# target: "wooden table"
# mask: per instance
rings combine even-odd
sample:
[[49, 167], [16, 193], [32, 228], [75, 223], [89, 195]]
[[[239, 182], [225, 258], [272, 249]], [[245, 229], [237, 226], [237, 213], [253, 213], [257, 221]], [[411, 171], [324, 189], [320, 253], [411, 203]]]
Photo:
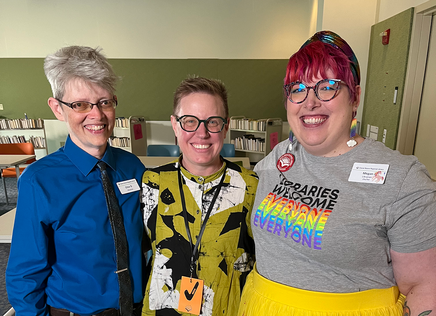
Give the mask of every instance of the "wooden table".
[[20, 173], [19, 169], [19, 165], [24, 163], [29, 160], [36, 157], [34, 156], [36, 155], [16, 155], [4, 154], [0, 154], [0, 168], [2, 169], [11, 167], [15, 167], [18, 180]]
[[[15, 166], [17, 181], [20, 175], [20, 171], [19, 166], [29, 160], [36, 157], [34, 156], [36, 155], [16, 155], [4, 154], [0, 154], [0, 169], [3, 169]], [[3, 182], [6, 199], [6, 203], [8, 204], [8, 200], [5, 182], [4, 183], [4, 179], [3, 178]]]
[[16, 209], [15, 208], [0, 216], [0, 243], [11, 243], [12, 234], [13, 230]]

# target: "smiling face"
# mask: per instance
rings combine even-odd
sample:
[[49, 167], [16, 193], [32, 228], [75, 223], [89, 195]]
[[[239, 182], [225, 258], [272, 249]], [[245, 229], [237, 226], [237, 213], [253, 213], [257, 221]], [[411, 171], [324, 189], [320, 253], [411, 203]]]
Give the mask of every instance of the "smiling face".
[[[226, 124], [222, 131], [218, 133], [209, 133], [202, 122], [195, 132], [187, 132], [182, 129], [179, 123], [173, 115], [171, 118], [172, 126], [178, 141], [178, 144], [183, 154], [182, 161], [183, 166], [191, 173], [200, 176], [207, 176], [212, 174], [218, 170], [222, 165], [220, 158], [220, 154], [228, 128], [228, 124]], [[180, 106], [177, 115], [179, 117], [186, 115], [191, 115], [195, 116], [201, 120], [205, 120], [212, 116], [219, 116], [226, 119], [223, 102], [220, 97], [206, 93], [192, 93], [180, 99]]]
[[[48, 102], [53, 112], [58, 119], [66, 122], [71, 140], [79, 147], [85, 151], [98, 159], [102, 158], [106, 149], [108, 139], [112, 133], [115, 122], [115, 109], [110, 109], [106, 111], [102, 111], [98, 106], [94, 106], [90, 112], [84, 113], [79, 113], [65, 105], [60, 104], [56, 99], [50, 98]], [[111, 93], [94, 83], [86, 82], [81, 79], [71, 79], [65, 86], [65, 92], [62, 101], [69, 103], [77, 101], [85, 101], [95, 103], [107, 99], [111, 99], [114, 97]]]
[[[314, 91], [310, 89], [306, 100], [300, 104], [294, 104], [288, 98], [287, 103], [287, 118], [291, 128], [298, 141], [310, 154], [318, 156], [336, 156], [350, 150], [346, 143], [350, 138], [350, 129], [353, 116], [353, 112], [357, 111], [360, 99], [360, 87], [356, 86], [357, 92], [357, 101], [351, 102], [348, 88], [345, 84], [341, 84], [339, 92], [335, 98], [327, 102], [321, 101], [316, 97]], [[318, 76], [309, 82], [303, 81], [307, 86], [314, 86], [319, 80], [326, 79]], [[327, 71], [327, 75], [329, 79], [336, 79], [334, 75], [331, 71]]]

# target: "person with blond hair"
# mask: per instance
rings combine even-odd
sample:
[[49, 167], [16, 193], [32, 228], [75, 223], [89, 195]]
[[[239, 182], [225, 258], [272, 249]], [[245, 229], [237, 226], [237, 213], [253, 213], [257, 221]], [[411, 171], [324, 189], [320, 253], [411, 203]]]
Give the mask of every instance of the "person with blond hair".
[[[249, 221], [257, 183], [257, 177], [255, 173], [223, 158], [220, 154], [228, 128], [228, 116], [227, 93], [224, 85], [220, 81], [201, 77], [192, 77], [183, 81], [175, 92], [171, 123], [182, 153], [180, 157], [171, 163], [146, 171], [143, 178], [143, 192], [142, 196], [144, 224], [152, 245], [151, 271], [145, 293], [143, 315], [191, 315], [216, 316], [220, 315], [235, 316], [238, 310], [241, 292], [247, 275], [252, 269], [254, 258], [254, 249]], [[197, 303], [193, 304], [195, 297], [199, 297]]]

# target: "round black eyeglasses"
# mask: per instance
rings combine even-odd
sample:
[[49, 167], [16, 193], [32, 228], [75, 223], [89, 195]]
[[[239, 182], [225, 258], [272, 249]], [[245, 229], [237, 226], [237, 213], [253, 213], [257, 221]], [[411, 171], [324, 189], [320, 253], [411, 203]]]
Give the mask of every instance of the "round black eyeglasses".
[[321, 101], [329, 101], [336, 97], [340, 89], [340, 84], [343, 83], [340, 79], [323, 79], [316, 83], [315, 86], [308, 86], [301, 82], [293, 82], [289, 84], [284, 85], [285, 92], [288, 98], [292, 103], [299, 104], [306, 100], [310, 89], [313, 89], [317, 98]]
[[180, 117], [175, 116], [176, 120], [179, 122], [182, 129], [187, 132], [195, 132], [199, 127], [201, 123], [204, 123], [206, 130], [211, 133], [218, 133], [222, 131], [224, 127], [227, 123], [227, 120], [219, 116], [211, 116], [205, 120], [201, 120], [195, 116], [191, 115], [184, 115]]

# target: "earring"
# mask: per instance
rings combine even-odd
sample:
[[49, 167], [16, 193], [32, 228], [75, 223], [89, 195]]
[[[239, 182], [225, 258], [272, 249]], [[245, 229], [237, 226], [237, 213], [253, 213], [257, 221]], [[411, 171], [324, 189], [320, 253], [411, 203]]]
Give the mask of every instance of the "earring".
[[289, 133], [289, 139], [290, 143], [288, 147], [289, 151], [292, 151], [293, 147], [293, 140], [294, 136], [292, 130], [290, 130]]
[[355, 112], [353, 112], [353, 118], [351, 123], [350, 136], [351, 139], [347, 142], [348, 147], [351, 147], [349, 148], [356, 146], [357, 144], [356, 140], [353, 139], [355, 136], [357, 132], [357, 120], [355, 117], [357, 113]]
[[351, 123], [350, 136], [350, 138], [356, 137], [355, 136], [357, 132], [357, 119], [355, 118], [354, 117]]

